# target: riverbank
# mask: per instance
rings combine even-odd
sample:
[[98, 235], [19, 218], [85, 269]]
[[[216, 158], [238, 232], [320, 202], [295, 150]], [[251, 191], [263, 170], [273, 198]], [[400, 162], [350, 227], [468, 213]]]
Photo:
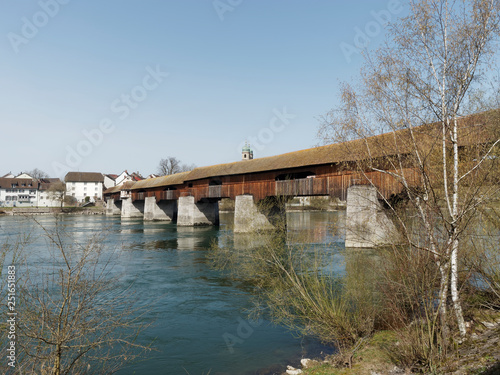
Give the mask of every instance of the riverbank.
[[62, 207], [64, 208], [54, 207], [4, 207], [0, 208], [0, 215], [11, 216], [27, 216], [50, 215], [66, 214], [89, 215], [105, 215], [105, 208], [96, 206], [94, 207]]
[[[303, 360], [302, 365], [297, 368], [290, 367], [281, 375], [386, 375], [408, 375], [420, 373], [416, 368], [404, 368], [395, 360], [399, 342], [396, 333], [392, 331], [381, 331], [376, 333], [347, 354], [327, 356], [318, 360]], [[441, 364], [441, 368], [425, 374], [432, 375], [442, 374], [453, 375], [500, 375], [500, 312], [483, 311], [475, 316], [474, 320], [469, 323], [469, 337], [458, 349], [454, 354], [448, 357], [446, 363]]]

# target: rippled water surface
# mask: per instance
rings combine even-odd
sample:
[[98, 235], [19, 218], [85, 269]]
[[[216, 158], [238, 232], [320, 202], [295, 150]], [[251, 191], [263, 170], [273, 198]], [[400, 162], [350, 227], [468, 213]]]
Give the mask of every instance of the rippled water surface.
[[[265, 320], [258, 325], [248, 321], [244, 310], [251, 306], [250, 294], [248, 286], [231, 280], [218, 271], [211, 268], [207, 260], [207, 250], [212, 242], [227, 234], [226, 225], [232, 221], [232, 214], [221, 214], [221, 227], [178, 227], [174, 224], [99, 216], [66, 216], [62, 218], [63, 224], [76, 240], [83, 241], [89, 234], [103, 229], [107, 229], [106, 244], [118, 252], [113, 271], [121, 286], [130, 288], [141, 306], [147, 307], [146, 320], [153, 323], [138, 339], [144, 344], [152, 343], [157, 350], [149, 353], [144, 361], [128, 365], [118, 374], [188, 374], [193, 375], [210, 374], [269, 374], [283, 369], [289, 363], [294, 364], [303, 356], [312, 356], [318, 352], [331, 350], [310, 339], [298, 339], [282, 327], [276, 326]], [[290, 238], [300, 238], [304, 242], [318, 244], [331, 254], [332, 263], [327, 267], [333, 267], [335, 272], [343, 273], [343, 259], [339, 252], [343, 245], [342, 239], [334, 235], [331, 226], [342, 218], [343, 213], [302, 212], [288, 214], [288, 228]], [[1, 217], [0, 230], [3, 239], [14, 239], [20, 233], [31, 233], [33, 241], [29, 246], [29, 262], [41, 266], [50, 259], [47, 255], [46, 242], [41, 235], [41, 229], [28, 219], [13, 217]], [[50, 227], [54, 224], [54, 217], [36, 217], [43, 226]], [[239, 339], [229, 346], [227, 340], [235, 337]]]

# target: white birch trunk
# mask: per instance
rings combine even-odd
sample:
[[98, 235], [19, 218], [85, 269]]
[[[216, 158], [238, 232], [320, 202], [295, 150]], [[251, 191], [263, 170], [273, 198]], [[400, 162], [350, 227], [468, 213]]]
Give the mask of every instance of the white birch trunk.
[[453, 304], [459, 330], [461, 336], [464, 337], [466, 334], [465, 324], [458, 289], [458, 255], [459, 243], [457, 235], [457, 226], [456, 226], [459, 214], [458, 200], [459, 198], [459, 163], [458, 140], [458, 126], [455, 110], [453, 124], [452, 142], [453, 146], [453, 184], [452, 207], [451, 218], [452, 216], [452, 227], [449, 234], [452, 240], [451, 255], [451, 283], [450, 287]]
[[459, 298], [458, 285], [458, 240], [453, 241], [451, 256], [451, 294], [455, 313], [460, 334], [463, 338], [466, 334], [466, 331], [464, 318], [460, 300]]

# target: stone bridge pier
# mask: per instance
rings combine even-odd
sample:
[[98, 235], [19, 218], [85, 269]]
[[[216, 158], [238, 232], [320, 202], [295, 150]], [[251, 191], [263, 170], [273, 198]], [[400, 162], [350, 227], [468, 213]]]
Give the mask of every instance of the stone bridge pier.
[[122, 204], [121, 217], [124, 218], [128, 218], [143, 217], [144, 215], [144, 201], [140, 200], [136, 201], [132, 201], [132, 199], [130, 198], [126, 198], [122, 200]]
[[253, 195], [246, 194], [242, 195], [236, 196], [235, 203], [234, 226], [234, 233], [248, 233], [263, 230], [269, 230], [279, 228], [279, 227], [286, 228], [286, 219], [285, 202], [279, 198], [269, 197], [258, 204], [255, 203]]
[[375, 187], [367, 185], [353, 185], [347, 189], [346, 228], [345, 247], [370, 248], [388, 245], [399, 242], [399, 234], [394, 224], [379, 201], [377, 189]]
[[116, 202], [113, 198], [109, 198], [106, 203], [106, 215], [109, 216], [117, 215], [121, 215], [122, 201], [120, 200], [116, 200]]
[[156, 201], [156, 196], [146, 197], [144, 203], [144, 220], [151, 221], [173, 221], [177, 219], [177, 201]]
[[192, 226], [215, 225], [219, 225], [219, 204], [218, 199], [206, 199], [196, 202], [194, 196], [187, 196], [178, 198], [178, 205], [177, 226]]

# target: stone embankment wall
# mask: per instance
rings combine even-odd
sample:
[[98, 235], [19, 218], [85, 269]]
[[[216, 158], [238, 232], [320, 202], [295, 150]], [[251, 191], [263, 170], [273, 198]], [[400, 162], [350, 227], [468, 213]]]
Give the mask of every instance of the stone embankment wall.
[[0, 215], [23, 216], [28, 215], [32, 216], [39, 215], [68, 214], [91, 215], [101, 215], [105, 213], [104, 209], [96, 208], [98, 209], [66, 208], [60, 209], [62, 208], [32, 207], [27, 208], [14, 208], [7, 210], [2, 210], [0, 207]]

